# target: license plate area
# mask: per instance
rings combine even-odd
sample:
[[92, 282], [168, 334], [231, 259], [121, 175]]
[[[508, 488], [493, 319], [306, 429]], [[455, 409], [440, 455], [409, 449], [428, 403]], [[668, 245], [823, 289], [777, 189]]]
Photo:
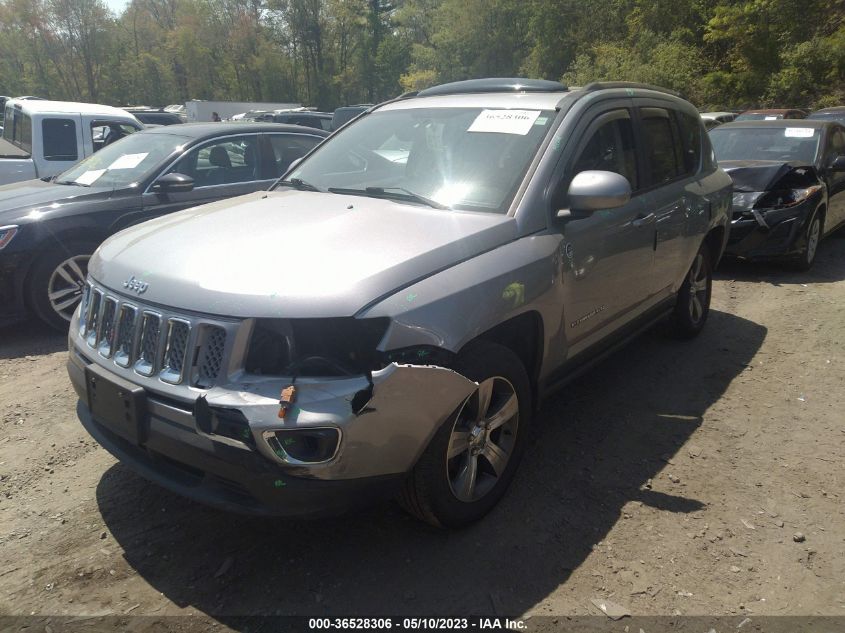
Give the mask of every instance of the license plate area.
[[108, 374], [95, 365], [89, 365], [85, 368], [86, 386], [89, 406], [93, 418], [114, 433], [135, 444], [141, 444], [146, 440], [147, 418], [146, 393], [144, 389], [117, 376]]

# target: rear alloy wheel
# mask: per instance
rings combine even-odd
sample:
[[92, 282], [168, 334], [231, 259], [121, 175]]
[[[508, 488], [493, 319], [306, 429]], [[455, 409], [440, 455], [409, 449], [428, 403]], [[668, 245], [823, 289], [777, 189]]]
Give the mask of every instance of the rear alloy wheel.
[[30, 307], [40, 319], [55, 329], [66, 331], [73, 314], [82, 298], [89, 259], [98, 245], [76, 242], [66, 244], [55, 252], [49, 252], [42, 256], [35, 264], [29, 279], [28, 296]]
[[510, 349], [494, 343], [478, 342], [460, 355], [455, 371], [478, 383], [478, 388], [462, 403], [436, 433], [407, 480], [399, 501], [405, 509], [419, 518], [438, 527], [459, 527], [478, 520], [490, 511], [504, 494], [512, 479], [522, 455], [531, 412], [529, 379], [521, 362]]
[[676, 304], [671, 319], [671, 332], [679, 338], [691, 338], [697, 335], [703, 328], [708, 316], [712, 289], [712, 269], [709, 252], [705, 244], [697, 253], [678, 293]]
[[815, 260], [822, 232], [822, 215], [817, 211], [813, 215], [809, 223], [805, 239], [805, 245], [803, 250], [794, 263], [794, 268], [799, 271], [809, 271]]

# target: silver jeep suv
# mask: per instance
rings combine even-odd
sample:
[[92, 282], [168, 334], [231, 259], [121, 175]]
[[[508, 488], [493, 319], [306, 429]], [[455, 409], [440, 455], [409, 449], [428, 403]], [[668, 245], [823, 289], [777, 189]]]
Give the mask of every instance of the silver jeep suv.
[[176, 213], [128, 229], [107, 240], [91, 259], [85, 297], [70, 327], [69, 375], [80, 398], [77, 412], [84, 427], [111, 453], [142, 475], [177, 493], [222, 508], [263, 514], [310, 515], [339, 511], [368, 499], [395, 494], [410, 512], [438, 526], [458, 526], [480, 518], [503, 496], [521, 459], [532, 414], [543, 398], [635, 334], [661, 320], [679, 337], [696, 336], [708, 317], [712, 272], [726, 245], [732, 181], [717, 166], [697, 110], [676, 95], [654, 87], [624, 83], [597, 83], [571, 90], [556, 82], [518, 79], [486, 79], [441, 85], [371, 108], [310, 153], [270, 190]]

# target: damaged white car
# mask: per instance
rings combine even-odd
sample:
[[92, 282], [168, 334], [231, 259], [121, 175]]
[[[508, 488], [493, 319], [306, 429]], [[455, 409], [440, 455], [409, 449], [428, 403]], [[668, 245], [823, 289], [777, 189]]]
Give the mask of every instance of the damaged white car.
[[712, 269], [725, 250], [732, 181], [717, 167], [697, 110], [672, 93], [637, 84], [601, 83], [570, 91], [558, 82], [495, 79], [444, 84], [370, 109], [309, 154], [270, 190], [176, 213], [128, 229], [108, 239], [91, 259], [84, 299], [70, 327], [69, 373], [80, 399], [77, 412], [85, 428], [109, 451], [140, 474], [180, 494], [225, 509], [263, 514], [319, 515], [395, 494], [411, 513], [435, 525], [454, 527], [479, 519], [501, 499], [519, 464], [531, 418], [543, 397], [636, 333], [663, 319], [679, 336], [695, 336], [708, 315]]

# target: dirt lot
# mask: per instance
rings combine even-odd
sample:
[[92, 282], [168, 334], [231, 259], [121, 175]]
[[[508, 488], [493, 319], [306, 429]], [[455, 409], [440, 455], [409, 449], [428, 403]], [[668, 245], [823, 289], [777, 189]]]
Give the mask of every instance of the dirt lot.
[[649, 333], [598, 367], [545, 405], [537, 419], [532, 444], [508, 497], [484, 522], [458, 533], [435, 531], [409, 518], [391, 504], [332, 520], [304, 522], [242, 518], [206, 509], [146, 483], [119, 464], [85, 434], [75, 417], [75, 398], [65, 376], [65, 338], [31, 324], [0, 331], [0, 614], [141, 615], [205, 614], [215, 618], [246, 614], [372, 615], [501, 614], [593, 614], [593, 598], [609, 599], [636, 614], [845, 614], [845, 512], [842, 462], [845, 451], [845, 238], [826, 240], [812, 274], [789, 273], [773, 267], [730, 265], [719, 271], [709, 325], [698, 340], [680, 344]]

